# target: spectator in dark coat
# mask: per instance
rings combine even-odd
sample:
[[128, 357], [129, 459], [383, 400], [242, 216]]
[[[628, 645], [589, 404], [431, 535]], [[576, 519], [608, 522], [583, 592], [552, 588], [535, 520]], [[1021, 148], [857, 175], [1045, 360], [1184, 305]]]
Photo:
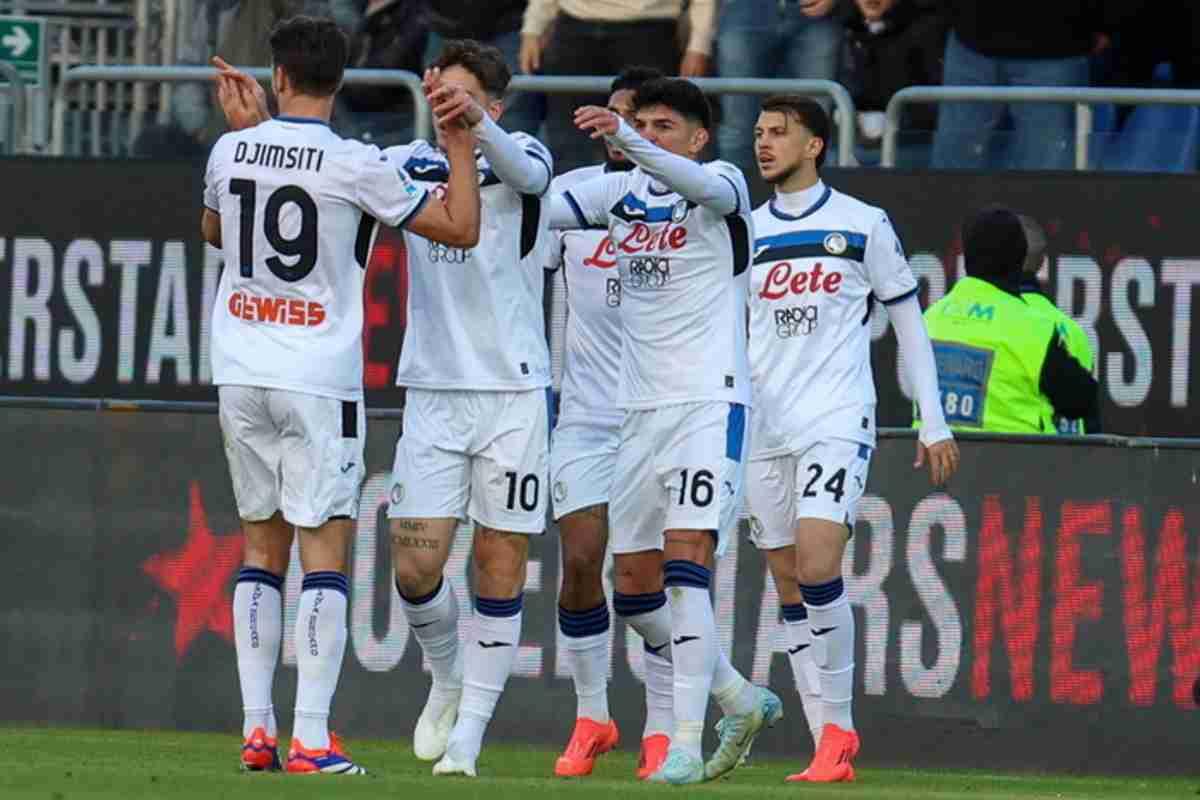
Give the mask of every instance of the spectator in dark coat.
[[[850, 89], [858, 111], [858, 128], [861, 141], [868, 146], [877, 146], [882, 135], [887, 104], [897, 91], [913, 85], [939, 85], [942, 81], [942, 66], [946, 37], [946, 26], [941, 16], [928, 8], [917, 5], [913, 0], [856, 0], [847, 8], [844, 19], [846, 43], [840, 81]], [[936, 106], [917, 104], [906, 107], [901, 127], [904, 134], [933, 131], [936, 123]], [[916, 133], [917, 138], [928, 140], [929, 133]]]
[[[1066, 87], [1090, 85], [1090, 55], [1111, 43], [1108, 34], [1113, 28], [1111, 15], [1129, 5], [1121, 0], [950, 0], [945, 5], [951, 30], [946, 47], [944, 84], [959, 86], [993, 86]], [[1072, 104], [1020, 103], [1007, 107], [1014, 129], [1013, 150], [1006, 166], [1027, 169], [1067, 168], [1072, 164], [1073, 110]], [[935, 167], [978, 168], [986, 166], [991, 132], [1004, 120], [1006, 106], [998, 103], [947, 103], [941, 108], [934, 148]]]

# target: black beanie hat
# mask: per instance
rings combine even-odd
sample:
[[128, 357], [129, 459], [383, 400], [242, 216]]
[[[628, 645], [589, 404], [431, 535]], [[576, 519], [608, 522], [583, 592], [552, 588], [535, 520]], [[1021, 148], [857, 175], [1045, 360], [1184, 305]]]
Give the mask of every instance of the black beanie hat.
[[965, 226], [963, 237], [963, 250], [966, 273], [972, 277], [999, 279], [1008, 278], [1020, 272], [1027, 253], [1027, 242], [1024, 230], [1018, 215], [1010, 209], [998, 206], [992, 206], [977, 213]]

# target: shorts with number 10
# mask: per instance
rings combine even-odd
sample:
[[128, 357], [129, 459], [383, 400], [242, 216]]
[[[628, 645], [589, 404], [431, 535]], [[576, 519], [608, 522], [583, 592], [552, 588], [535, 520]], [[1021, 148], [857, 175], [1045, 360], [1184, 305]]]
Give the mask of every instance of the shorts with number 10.
[[540, 389], [515, 392], [496, 392], [408, 389], [403, 419], [403, 432], [396, 447], [388, 518], [468, 518], [482, 525], [501, 531], [531, 534], [544, 534], [547, 507], [549, 431], [547, 393]]

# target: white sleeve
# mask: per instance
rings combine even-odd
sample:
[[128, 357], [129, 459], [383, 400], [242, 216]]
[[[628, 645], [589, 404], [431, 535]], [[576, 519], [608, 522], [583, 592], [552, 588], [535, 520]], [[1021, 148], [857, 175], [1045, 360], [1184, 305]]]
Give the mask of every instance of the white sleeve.
[[364, 147], [353, 188], [353, 196], [356, 205], [389, 227], [402, 227], [419, 212], [429, 198], [428, 192], [414, 183], [406, 171], [376, 146]]
[[560, 270], [563, 265], [563, 242], [561, 230], [552, 230], [547, 243], [545, 256], [543, 260], [543, 269], [548, 272], [554, 272]]
[[561, 194], [557, 194], [552, 197], [549, 218], [549, 227], [553, 229], [581, 229], [601, 227], [607, 227], [609, 220], [609, 210], [615, 201], [615, 197], [624, 183], [625, 173], [608, 173], [577, 184]]
[[881, 213], [870, 232], [864, 254], [864, 265], [871, 288], [877, 298], [885, 305], [890, 306], [918, 293], [918, 283], [912, 272], [896, 233], [887, 216]]
[[905, 299], [888, 306], [888, 316], [895, 330], [900, 352], [913, 387], [921, 419], [919, 440], [927, 446], [953, 437], [945, 421], [941, 403], [935, 357], [918, 301], [914, 294]]
[[629, 159], [683, 197], [724, 216], [742, 211], [748, 210], [749, 202], [745, 178], [737, 168], [722, 161], [707, 165], [671, 153], [647, 141], [623, 120], [616, 134], [606, 138], [623, 151]]
[[498, 178], [513, 190], [523, 194], [544, 195], [548, 190], [553, 174], [552, 158], [548, 150], [536, 140], [523, 133], [509, 134], [485, 113], [483, 119], [472, 129], [477, 137], [480, 149]]
[[223, 148], [224, 136], [214, 144], [210, 153], [205, 172], [203, 199], [204, 206], [215, 213], [220, 214], [219, 163], [223, 156], [224, 146]]

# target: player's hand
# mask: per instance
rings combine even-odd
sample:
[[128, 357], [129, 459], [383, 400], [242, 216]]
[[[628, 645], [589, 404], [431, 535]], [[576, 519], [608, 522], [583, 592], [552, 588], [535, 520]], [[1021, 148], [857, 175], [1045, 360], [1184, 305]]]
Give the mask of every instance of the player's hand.
[[710, 62], [709, 56], [703, 53], [697, 51], [687, 50], [683, 57], [679, 69], [679, 75], [684, 78], [703, 77], [708, 73]]
[[231, 129], [240, 130], [251, 127], [270, 119], [265, 91], [257, 81], [244, 72], [233, 67], [219, 57], [214, 57], [211, 63], [219, 70], [215, 78], [218, 102]]
[[597, 106], [583, 106], [576, 110], [574, 116], [574, 121], [578, 129], [585, 132], [590, 132], [590, 138], [595, 139], [616, 134], [620, 128], [621, 118], [615, 113], [603, 107]]
[[945, 486], [957, 471], [959, 464], [960, 454], [957, 444], [952, 437], [927, 446], [918, 440], [916, 457], [913, 467], [919, 471], [927, 462], [931, 480], [934, 486], [940, 488]]
[[802, 0], [801, 5], [801, 10], [804, 15], [814, 19], [826, 17], [831, 13], [836, 4], [836, 0]]
[[534, 74], [540, 70], [542, 65], [542, 57], [548, 42], [548, 33], [543, 35], [522, 34], [520, 38], [520, 48], [518, 61], [521, 72], [528, 74]]
[[443, 127], [457, 120], [462, 120], [468, 125], [478, 124], [483, 118], [485, 111], [463, 87], [443, 81], [437, 69], [427, 71], [425, 80], [427, 97], [438, 125]]

